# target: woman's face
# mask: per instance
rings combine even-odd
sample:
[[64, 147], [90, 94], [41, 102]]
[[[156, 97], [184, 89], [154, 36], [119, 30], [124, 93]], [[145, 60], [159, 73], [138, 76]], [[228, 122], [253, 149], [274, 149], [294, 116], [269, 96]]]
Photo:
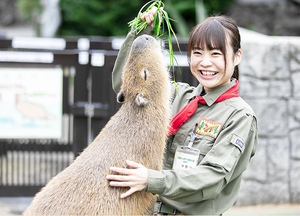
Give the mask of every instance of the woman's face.
[[234, 71], [234, 67], [240, 63], [242, 54], [240, 49], [235, 55], [231, 46], [226, 41], [226, 51], [227, 49], [226, 58], [226, 71], [225, 68], [225, 63], [224, 54], [220, 50], [216, 49], [208, 50], [207, 48], [195, 47], [192, 51], [191, 55], [190, 68], [193, 75], [200, 83], [204, 88], [205, 92], [208, 92], [218, 87], [226, 84], [230, 82], [230, 79]]

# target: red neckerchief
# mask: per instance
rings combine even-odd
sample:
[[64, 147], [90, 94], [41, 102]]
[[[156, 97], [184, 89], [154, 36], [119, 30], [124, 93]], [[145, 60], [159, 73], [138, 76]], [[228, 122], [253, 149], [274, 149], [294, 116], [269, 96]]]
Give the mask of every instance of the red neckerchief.
[[[171, 121], [169, 129], [168, 136], [174, 134], [181, 126], [184, 123], [193, 115], [196, 110], [198, 106], [198, 103], [205, 104], [206, 104], [206, 102], [203, 97], [199, 96], [196, 96], [191, 102], [184, 107], [183, 107], [181, 111], [176, 114]], [[239, 84], [237, 80], [236, 79], [236, 84], [221, 95], [219, 96], [215, 102], [220, 102], [227, 99], [240, 96], [239, 95], [238, 88], [239, 90]]]

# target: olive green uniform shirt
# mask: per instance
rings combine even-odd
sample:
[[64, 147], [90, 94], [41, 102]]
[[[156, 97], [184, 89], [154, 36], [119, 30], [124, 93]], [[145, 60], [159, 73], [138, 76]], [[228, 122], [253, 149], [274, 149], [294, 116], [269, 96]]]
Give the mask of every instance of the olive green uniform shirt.
[[[163, 163], [163, 172], [148, 169], [148, 180], [145, 191], [157, 194], [159, 194], [159, 199], [165, 204], [178, 210], [183, 214], [206, 215], [219, 215], [223, 213], [233, 205], [237, 198], [238, 192], [241, 184], [242, 174], [246, 169], [249, 161], [255, 152], [257, 144], [257, 124], [255, 114], [249, 105], [240, 97], [236, 97], [225, 100], [221, 102], [215, 103], [216, 99], [235, 84], [235, 79], [228, 84], [217, 88], [209, 92], [203, 96], [207, 104], [199, 104], [197, 109], [190, 119], [181, 126], [178, 131], [169, 137], [167, 143]], [[188, 146], [192, 131], [196, 123], [202, 128], [196, 137], [193, 147], [200, 150], [200, 155], [198, 165], [194, 168], [187, 170], [172, 170], [175, 153], [178, 146]], [[195, 88], [184, 83], [177, 83], [177, 87], [178, 91], [173, 90], [172, 101], [172, 116], [176, 115], [195, 96], [199, 96], [204, 88], [200, 85]], [[130, 31], [120, 50], [112, 75], [113, 79], [113, 87], [116, 93], [120, 90], [122, 69], [127, 58], [132, 42], [137, 36], [133, 31]], [[151, 33], [151, 29], [147, 28], [146, 33]]]

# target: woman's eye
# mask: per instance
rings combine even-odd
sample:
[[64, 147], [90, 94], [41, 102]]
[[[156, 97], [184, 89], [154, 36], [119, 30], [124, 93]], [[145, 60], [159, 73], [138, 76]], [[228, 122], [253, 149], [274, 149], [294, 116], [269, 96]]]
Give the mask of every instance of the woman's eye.
[[197, 55], [201, 55], [202, 54], [198, 51], [194, 51], [193, 54]]
[[219, 52], [213, 52], [213, 54], [211, 54], [216, 56], [217, 55], [221, 55], [221, 53]]

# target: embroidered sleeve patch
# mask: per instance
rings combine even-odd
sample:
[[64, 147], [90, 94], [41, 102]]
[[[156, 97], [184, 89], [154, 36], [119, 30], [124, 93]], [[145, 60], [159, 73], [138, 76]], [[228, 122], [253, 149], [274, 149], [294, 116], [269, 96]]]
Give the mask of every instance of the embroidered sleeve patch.
[[215, 138], [217, 137], [219, 132], [220, 132], [222, 125], [222, 123], [216, 123], [203, 118], [202, 118], [196, 130], [196, 133], [200, 135], [207, 136], [211, 136], [209, 137]]
[[231, 143], [237, 147], [242, 153], [244, 149], [244, 144], [243, 140], [239, 137], [237, 135], [233, 134], [231, 141]]

